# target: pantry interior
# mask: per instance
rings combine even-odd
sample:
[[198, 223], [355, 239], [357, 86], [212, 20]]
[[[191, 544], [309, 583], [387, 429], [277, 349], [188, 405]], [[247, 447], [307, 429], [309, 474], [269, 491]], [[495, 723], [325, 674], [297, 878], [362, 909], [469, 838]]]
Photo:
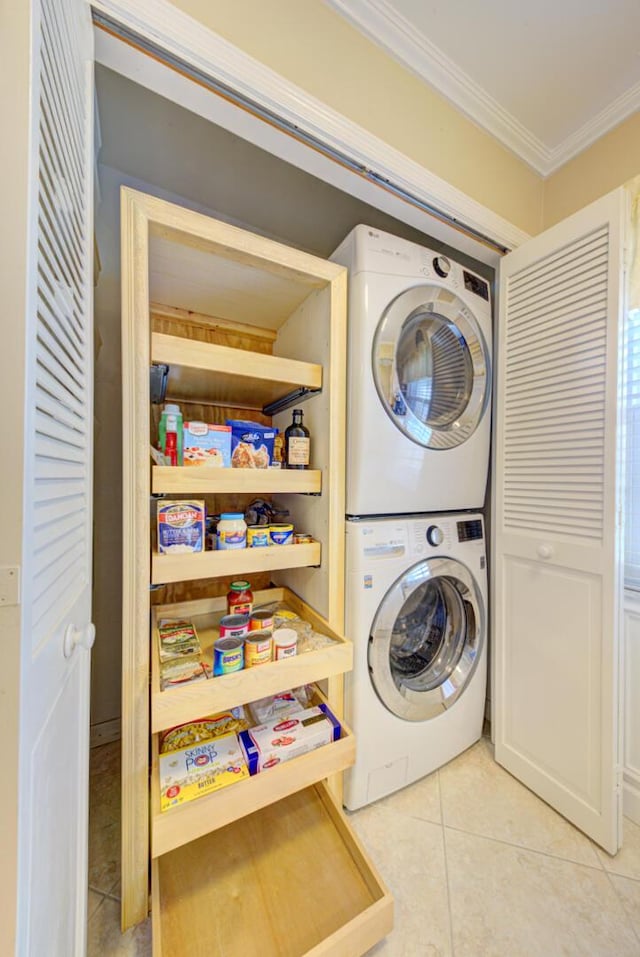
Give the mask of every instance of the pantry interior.
[[[148, 198], [154, 196], [212, 215], [223, 228], [225, 222], [241, 225], [260, 241], [260, 236], [276, 239], [290, 248], [292, 261], [321, 262], [356, 223], [364, 222], [452, 254], [492, 281], [492, 268], [340, 191], [107, 69], [96, 67], [99, 132], [96, 221], [95, 511], [94, 616], [98, 636], [92, 660], [92, 737], [94, 745], [122, 735], [140, 756], [148, 746], [142, 716], [147, 707], [145, 687], [135, 692], [136, 714], [120, 712], [121, 689], [120, 612], [124, 600], [125, 634], [140, 634], [148, 617], [148, 582], [138, 576], [149, 557], [144, 535], [136, 537], [136, 521], [125, 554], [126, 581], [138, 582], [124, 597], [113, 571], [120, 561], [122, 543], [113, 516], [122, 495], [119, 449], [124, 433], [131, 461], [145, 462], [149, 427], [136, 422], [136, 400], [127, 405], [120, 427], [120, 347], [146, 370], [149, 361], [140, 345], [148, 334], [138, 308], [130, 351], [120, 340], [120, 252], [118, 234], [120, 186], [133, 187]], [[250, 577], [254, 589], [264, 589], [271, 581], [291, 586], [310, 600], [304, 616], [337, 637], [336, 662], [296, 669], [293, 684], [318, 676], [337, 713], [341, 713], [341, 673], [346, 667], [346, 646], [341, 647], [344, 442], [344, 315], [341, 334], [329, 336], [330, 356], [325, 356], [325, 384], [319, 398], [304, 404], [324, 469], [325, 497], [290, 494], [278, 485], [277, 503], [304, 517], [303, 524], [324, 539], [324, 573], [313, 572], [311, 557], [304, 568], [287, 572], [260, 572]], [[212, 311], [179, 244], [159, 252], [153, 268], [151, 322], [159, 341], [181, 333], [201, 341], [222, 342], [269, 356], [277, 336], [255, 301], [255, 316], [247, 315], [247, 300], [242, 301], [242, 324], [235, 330], [215, 325], [220, 311]], [[152, 577], [151, 607], [188, 609], [195, 619], [208, 599], [207, 614], [228, 588], [229, 576], [214, 580], [215, 568], [185, 582], [181, 571]], [[212, 825], [195, 804], [190, 823], [184, 813], [180, 827], [166, 823], [153, 807], [152, 817], [160, 826], [152, 834], [155, 876], [161, 871], [165, 853], [209, 832]], [[147, 850], [147, 806], [134, 797], [125, 828], [123, 875], [145, 872]], [[362, 865], [365, 890], [341, 916], [343, 921], [374, 905], [373, 935], [382, 936], [389, 917], [388, 896], [365, 861]], [[321, 348], [327, 329], [313, 312], [327, 307], [326, 293], [321, 292], [284, 349], [298, 358]], [[331, 787], [340, 799], [337, 772], [347, 765], [354, 743], [347, 732], [330, 761], [320, 762], [308, 780], [332, 774]], [[240, 409], [193, 394], [189, 413], [213, 422], [228, 414], [250, 416], [242, 402]], [[123, 926], [141, 918], [146, 907], [146, 877], [133, 892], [125, 876], [123, 891]], [[314, 802], [330, 809], [327, 796], [296, 783], [288, 800], [290, 814], [308, 813]], [[124, 700], [130, 700], [129, 685], [138, 686], [140, 645], [127, 647], [125, 636]], [[139, 795], [146, 788], [146, 762], [124, 767], [128, 782]], [[279, 817], [288, 810], [280, 802], [266, 808], [264, 828], [277, 830]], [[339, 841], [329, 835], [325, 852], [339, 861], [349, 833]], [[196, 715], [178, 710], [151, 721], [162, 727]], [[230, 486], [223, 507], [245, 507], [249, 499]], [[193, 858], [164, 868], [167, 874], [194, 869]], [[138, 371], [138, 400], [148, 387], [147, 371]], [[215, 828], [242, 815], [238, 811], [223, 811]], [[277, 792], [247, 805], [248, 810], [276, 800]], [[259, 685], [261, 694], [275, 690], [280, 677]], [[211, 853], [220, 849], [220, 839], [214, 830], [209, 837]], [[280, 413], [273, 422], [284, 429], [289, 413]], [[261, 403], [253, 402], [252, 413], [262, 422]], [[229, 694], [217, 704], [225, 708], [235, 703]], [[161, 702], [152, 676], [152, 702]], [[352, 862], [361, 852], [351, 848], [347, 856]], [[300, 783], [310, 774], [301, 767]], [[328, 272], [343, 271], [327, 263]], [[156, 916], [163, 909], [155, 899]]]

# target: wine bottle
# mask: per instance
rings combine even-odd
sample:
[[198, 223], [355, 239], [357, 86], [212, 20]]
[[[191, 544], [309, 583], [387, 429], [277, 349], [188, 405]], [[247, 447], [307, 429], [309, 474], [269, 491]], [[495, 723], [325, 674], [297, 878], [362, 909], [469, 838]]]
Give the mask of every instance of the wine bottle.
[[310, 433], [303, 423], [303, 411], [296, 408], [293, 412], [293, 421], [285, 430], [285, 469], [304, 469], [309, 467], [310, 457]]

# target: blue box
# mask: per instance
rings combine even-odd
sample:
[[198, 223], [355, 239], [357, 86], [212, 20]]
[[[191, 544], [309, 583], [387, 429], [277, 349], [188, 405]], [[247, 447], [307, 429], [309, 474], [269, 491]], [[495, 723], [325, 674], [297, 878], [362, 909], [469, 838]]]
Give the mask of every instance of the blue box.
[[[270, 724], [259, 725], [252, 729], [239, 732], [238, 737], [241, 749], [251, 775], [271, 768], [331, 742], [339, 740], [341, 733], [341, 725], [324, 702], [316, 706], [283, 715], [276, 719]], [[297, 729], [303, 730], [304, 726], [313, 726], [323, 716], [317, 712], [323, 713], [331, 728], [326, 735], [326, 721], [324, 739], [313, 739], [313, 732], [307, 737], [303, 734], [300, 740], [296, 741]], [[288, 743], [281, 735], [281, 731], [285, 736], [290, 728], [294, 729], [291, 739]], [[261, 748], [251, 732], [255, 732], [255, 737], [263, 743]]]
[[251, 421], [241, 420], [227, 420], [227, 426], [231, 426], [231, 466], [235, 468], [269, 468], [273, 459], [274, 440], [278, 430], [270, 426], [265, 426]]

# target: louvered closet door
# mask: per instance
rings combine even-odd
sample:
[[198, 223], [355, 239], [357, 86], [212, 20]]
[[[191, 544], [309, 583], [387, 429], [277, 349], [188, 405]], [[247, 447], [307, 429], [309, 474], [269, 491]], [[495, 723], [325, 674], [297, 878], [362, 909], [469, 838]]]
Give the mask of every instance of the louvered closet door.
[[494, 712], [496, 760], [612, 854], [619, 845], [618, 750], [619, 529], [618, 524], [618, 383], [622, 266], [623, 192], [616, 191], [508, 255], [501, 264], [495, 468], [495, 574], [493, 615], [495, 633]]
[[91, 619], [92, 505], [92, 149], [92, 33], [89, 6], [81, 0], [34, 0], [32, 4], [32, 162], [28, 310], [26, 318], [26, 377], [24, 423], [25, 461], [24, 492], [23, 604], [20, 729], [20, 799], [18, 919], [17, 954], [34, 957], [79, 957], [86, 951], [87, 819], [90, 646], [93, 638]]

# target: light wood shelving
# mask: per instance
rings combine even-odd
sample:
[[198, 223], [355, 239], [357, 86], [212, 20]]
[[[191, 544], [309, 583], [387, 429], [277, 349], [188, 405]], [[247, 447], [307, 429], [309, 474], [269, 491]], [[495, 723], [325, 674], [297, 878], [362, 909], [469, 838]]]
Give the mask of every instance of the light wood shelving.
[[[341, 267], [169, 203], [125, 188], [122, 192], [123, 490], [122, 924], [123, 930], [147, 916], [150, 859], [154, 957], [200, 952], [215, 957], [358, 957], [389, 933], [393, 922], [393, 901], [339, 809], [340, 773], [354, 762], [356, 742], [343, 721], [343, 674], [352, 667], [353, 646], [344, 636], [344, 494], [346, 393], [346, 272]], [[304, 684], [321, 682], [329, 706], [343, 726], [340, 740], [210, 794], [161, 812], [158, 773], [158, 736], [164, 729]], [[209, 661], [226, 598], [212, 597], [152, 606], [149, 586], [176, 582], [187, 599], [191, 582], [253, 575], [269, 571], [275, 586], [255, 594], [255, 605], [282, 600], [331, 642], [288, 659], [161, 692], [156, 623], [161, 617], [193, 619]], [[305, 396], [305, 422], [312, 432], [312, 469], [301, 471], [150, 467], [149, 367], [153, 362], [169, 365], [167, 398], [221, 417], [252, 418], [242, 410], [257, 410], [283, 430], [290, 419], [272, 405]], [[310, 544], [179, 555], [152, 555], [150, 493], [175, 497], [277, 495], [279, 506], [289, 510], [296, 527], [314, 537]], [[172, 277], [171, 305], [151, 305], [156, 287], [166, 289], [167, 274]], [[164, 317], [164, 331], [152, 330], [153, 312]]]

